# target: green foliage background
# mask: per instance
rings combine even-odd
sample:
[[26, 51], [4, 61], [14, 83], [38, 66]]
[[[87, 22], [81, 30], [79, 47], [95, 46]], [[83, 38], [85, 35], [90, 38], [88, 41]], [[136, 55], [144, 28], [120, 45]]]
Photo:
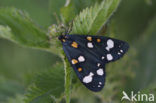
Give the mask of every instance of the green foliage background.
[[[63, 103], [67, 102], [76, 103], [120, 103], [123, 90], [129, 93], [133, 90], [134, 92], [140, 91], [143, 93], [154, 93], [156, 96], [156, 63], [155, 65], [156, 57], [156, 0], [106, 0], [104, 3], [103, 0], [26, 0], [0, 0], [0, 103]], [[64, 61], [64, 65], [61, 59], [63, 53], [59, 42], [56, 37], [61, 34], [62, 30], [59, 24], [63, 23], [66, 28], [70, 27], [71, 21], [73, 21], [73, 25], [71, 33], [98, 35], [103, 35], [112, 37], [126, 41], [130, 44], [130, 48], [128, 52], [123, 58], [118, 61], [111, 63], [106, 66], [107, 77], [106, 78], [106, 84], [103, 90], [98, 93], [94, 93], [86, 89], [79, 81], [70, 67], [65, 57], [63, 57]]]

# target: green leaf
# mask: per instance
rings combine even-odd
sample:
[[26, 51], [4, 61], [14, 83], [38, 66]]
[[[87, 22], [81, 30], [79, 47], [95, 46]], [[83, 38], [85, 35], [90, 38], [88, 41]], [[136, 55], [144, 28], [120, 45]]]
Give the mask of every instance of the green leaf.
[[28, 98], [24, 99], [25, 103], [44, 103], [42, 102], [47, 103], [51, 103], [53, 101], [49, 92], [46, 92], [46, 93], [34, 85], [32, 86], [31, 87], [28, 92], [30, 93], [26, 94], [26, 97]]
[[46, 34], [43, 30], [33, 23], [31, 19], [29, 17], [27, 13], [21, 11], [14, 8], [1, 8], [0, 11], [0, 25], [4, 25], [5, 26], [0, 26], [0, 37], [7, 39], [8, 39], [17, 43], [21, 45], [27, 46], [30, 47], [46, 48], [50, 47], [49, 46], [48, 38]]
[[16, 93], [23, 93], [24, 88], [21, 84], [17, 83], [15, 80], [11, 80], [4, 78], [6, 77], [0, 76], [0, 103], [7, 100], [7, 98], [15, 96]]
[[18, 8], [18, 9], [27, 11], [33, 20], [34, 21], [41, 25], [43, 26], [41, 27], [47, 27], [53, 23], [54, 21], [52, 17], [51, 18], [50, 13], [51, 13], [53, 12], [49, 12], [49, 0], [40, 1], [32, 0], [14, 0], [13, 2], [10, 0], [0, 0], [1, 4], [0, 2], [1, 5], [0, 6], [3, 7], [13, 7]]
[[114, 12], [117, 8], [120, 2], [120, 0], [105, 0], [100, 4], [96, 3], [95, 6], [88, 8], [87, 8], [80, 13], [79, 16], [76, 17], [73, 23], [73, 26], [71, 34], [90, 34], [92, 35], [97, 33], [102, 27], [103, 26], [105, 25], [110, 17]]
[[0, 37], [3, 38], [10, 39], [10, 41], [12, 37], [13, 39], [13, 36], [11, 32], [11, 29], [7, 26], [0, 25]]
[[29, 90], [26, 96], [28, 97], [25, 99], [26, 103], [43, 103], [44, 100], [44, 103], [50, 103], [50, 101], [52, 101], [58, 98], [60, 98], [64, 91], [64, 70], [62, 66], [62, 64], [59, 64], [57, 65], [51, 69], [47, 71], [36, 76], [34, 83], [34, 84]]
[[24, 95], [18, 94], [16, 94], [16, 96], [12, 98], [8, 98], [6, 102], [7, 103], [25, 103], [24, 100]]
[[74, 19], [76, 15], [78, 15], [79, 12], [85, 8], [88, 7], [92, 6], [92, 5], [96, 3], [94, 2], [100, 2], [103, 0], [66, 0], [66, 2], [65, 6], [61, 8], [61, 15], [64, 22], [66, 24], [70, 22]]

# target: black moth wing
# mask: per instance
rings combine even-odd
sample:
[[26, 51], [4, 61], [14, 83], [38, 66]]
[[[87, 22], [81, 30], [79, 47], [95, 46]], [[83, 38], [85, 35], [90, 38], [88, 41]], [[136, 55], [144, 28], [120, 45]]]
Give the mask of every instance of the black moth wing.
[[[68, 37], [75, 41], [80, 43], [80, 45], [87, 49], [90, 53], [94, 54], [97, 58], [97, 59], [102, 60], [104, 64], [107, 63], [118, 60], [119, 59], [126, 53], [129, 47], [128, 43], [127, 43], [123, 41], [111, 38], [110, 37], [100, 36], [83, 35], [69, 35]], [[93, 45], [93, 47], [91, 48], [88, 47], [88, 43], [89, 44]], [[91, 41], [87, 40], [88, 37], [91, 37], [92, 39]], [[99, 43], [98, 41], [99, 39]]]
[[81, 82], [89, 89], [96, 92], [101, 90], [104, 86], [105, 80], [105, 74], [106, 76], [105, 69], [105, 64], [111, 61], [114, 61], [118, 59], [124, 55], [128, 48], [128, 44], [122, 41], [106, 37], [102, 36], [98, 36], [80, 35], [65, 35], [65, 40], [66, 41], [62, 42], [64, 51], [68, 59]]

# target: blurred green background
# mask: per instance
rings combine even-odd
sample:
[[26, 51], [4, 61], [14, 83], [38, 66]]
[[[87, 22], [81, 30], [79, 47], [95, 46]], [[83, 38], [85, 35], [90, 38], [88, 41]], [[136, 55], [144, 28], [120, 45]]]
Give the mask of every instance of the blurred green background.
[[[126, 41], [130, 44], [131, 49], [136, 53], [133, 59], [135, 66], [131, 67], [135, 75], [134, 79], [130, 81], [127, 85], [129, 87], [125, 88], [129, 91], [132, 90], [137, 90], [144, 89], [152, 87], [156, 88], [156, 47], [156, 0], [123, 0], [120, 5], [116, 13], [112, 17], [108, 25], [109, 33], [113, 36], [119, 39]], [[24, 94], [29, 84], [33, 83], [33, 76], [37, 73], [41, 71], [45, 71], [49, 68], [53, 66], [57, 62], [61, 61], [59, 57], [55, 55], [45, 51], [28, 48], [22, 47], [11, 42], [7, 40], [0, 39], [0, 103], [8, 103], [8, 99], [13, 97], [18, 94]], [[0, 7], [14, 7], [28, 12], [33, 21], [42, 28], [47, 31], [50, 25], [56, 23], [56, 19], [55, 15], [57, 14], [59, 17], [60, 8], [65, 4], [65, 0], [0, 0]]]

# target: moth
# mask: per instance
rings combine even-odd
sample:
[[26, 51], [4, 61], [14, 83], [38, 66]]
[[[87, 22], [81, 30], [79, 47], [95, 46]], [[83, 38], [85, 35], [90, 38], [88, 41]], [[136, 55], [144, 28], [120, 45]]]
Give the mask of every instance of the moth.
[[125, 42], [120, 40], [115, 39], [108, 37], [102, 36], [82, 35], [73, 34], [71, 35], [65, 34], [67, 35], [61, 35], [57, 38], [62, 42], [63, 48], [63, 49], [70, 63], [79, 79], [89, 90], [96, 92], [101, 91], [105, 84], [105, 78], [106, 74], [105, 69], [105, 65], [110, 62], [115, 61], [121, 58], [127, 51], [129, 47], [128, 43]]

